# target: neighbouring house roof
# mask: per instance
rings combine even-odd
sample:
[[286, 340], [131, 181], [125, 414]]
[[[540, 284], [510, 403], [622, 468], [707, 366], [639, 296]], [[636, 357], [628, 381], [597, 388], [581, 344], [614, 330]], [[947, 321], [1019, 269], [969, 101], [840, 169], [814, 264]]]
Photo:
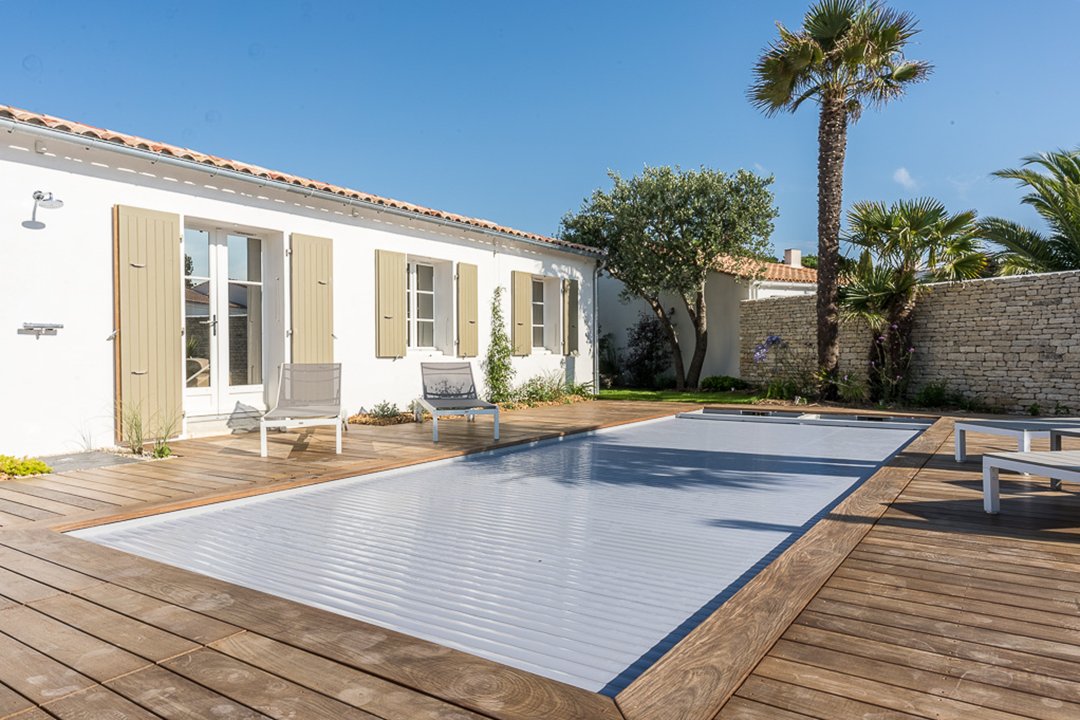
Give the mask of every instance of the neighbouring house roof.
[[812, 283], [817, 283], [817, 273], [815, 269], [804, 267], [796, 267], [783, 263], [762, 261], [758, 261], [748, 258], [739, 258], [724, 256], [718, 259], [717, 270], [724, 273], [757, 280], [777, 282]]
[[6, 118], [19, 123], [44, 127], [54, 130], [113, 143], [131, 148], [251, 175], [254, 178], [260, 178], [330, 193], [346, 198], [414, 213], [419, 216], [432, 217], [528, 240], [537, 241], [594, 255], [601, 255], [597, 249], [547, 236], [514, 229], [488, 220], [460, 215], [355, 190], [349, 188], [272, 170], [251, 164], [227, 159], [172, 145], [35, 112], [0, 104], [0, 118]]

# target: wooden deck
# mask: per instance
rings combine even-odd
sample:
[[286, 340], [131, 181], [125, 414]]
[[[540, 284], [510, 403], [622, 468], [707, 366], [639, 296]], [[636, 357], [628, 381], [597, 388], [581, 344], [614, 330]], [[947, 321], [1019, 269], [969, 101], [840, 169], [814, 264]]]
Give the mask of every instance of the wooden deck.
[[[978, 452], [1009, 447], [1001, 438], [970, 436], [971, 462], [959, 467], [951, 459], [951, 422], [940, 421], [614, 700], [393, 632], [59, 534], [55, 531], [436, 459], [490, 447], [490, 423], [447, 422], [439, 448], [430, 444], [429, 426], [351, 427], [342, 456], [334, 456], [332, 434], [271, 436], [271, 458], [258, 458], [256, 436], [234, 436], [176, 443], [176, 459], [0, 484], [0, 718], [423, 718], [608, 718], [612, 720], [814, 718], [1080, 718], [1080, 496], [1073, 485], [1055, 493], [1040, 479], [1002, 475], [1002, 515], [992, 519], [981, 511]], [[507, 414], [501, 445], [668, 414], [688, 406], [599, 402]]]

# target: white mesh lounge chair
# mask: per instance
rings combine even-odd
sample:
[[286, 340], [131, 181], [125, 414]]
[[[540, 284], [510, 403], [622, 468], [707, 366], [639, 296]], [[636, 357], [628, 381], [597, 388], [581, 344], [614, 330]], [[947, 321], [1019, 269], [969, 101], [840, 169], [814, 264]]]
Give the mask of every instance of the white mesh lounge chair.
[[[440, 416], [455, 415], [465, 415], [468, 421], [473, 421], [476, 415], [489, 414], [494, 416], [494, 439], [499, 440], [499, 409], [497, 405], [479, 399], [470, 363], [465, 362], [457, 363], [421, 363], [423, 394], [418, 400], [418, 405], [430, 412], [433, 420], [433, 442], [438, 442], [438, 424]], [[417, 409], [416, 413], [419, 420], [421, 410]]]
[[344, 423], [341, 410], [341, 365], [337, 363], [311, 364], [283, 363], [281, 369], [277, 400], [274, 407], [261, 418], [260, 425], [261, 446], [260, 451], [262, 457], [268, 457], [267, 428], [327, 426], [336, 426], [336, 454], [342, 453], [342, 429]]
[[1051, 489], [1059, 489], [1063, 481], [1080, 482], [1080, 451], [1057, 451], [1044, 452], [1008, 452], [987, 454], [983, 456], [983, 482], [984, 508], [987, 513], [996, 514], [1000, 509], [999, 471], [1005, 470], [1047, 477], [1051, 480]]

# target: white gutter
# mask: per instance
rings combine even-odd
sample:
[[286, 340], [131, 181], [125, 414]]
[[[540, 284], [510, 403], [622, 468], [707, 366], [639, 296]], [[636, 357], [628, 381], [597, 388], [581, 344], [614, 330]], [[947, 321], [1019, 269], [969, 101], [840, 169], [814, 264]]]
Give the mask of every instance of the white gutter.
[[350, 207], [360, 206], [379, 212], [454, 228], [460, 231], [471, 231], [490, 236], [542, 247], [546, 249], [595, 258], [599, 257], [599, 252], [581, 250], [465, 223], [426, 215], [369, 201], [253, 175], [173, 156], [158, 153], [67, 131], [0, 118], [0, 123], [5, 124], [8, 134], [19, 132], [82, 145], [88, 148], [95, 147], [147, 160], [152, 164], [161, 163], [186, 169], [207, 172], [213, 177], [220, 176], [243, 182], [285, 191], [309, 198], [314, 197]]
[[598, 322], [598, 280], [600, 268], [598, 261], [594, 266], [592, 282], [592, 315], [593, 337], [592, 349], [593, 369], [593, 390], [594, 396], [598, 396], [600, 391], [599, 360], [599, 351], [600, 329]]

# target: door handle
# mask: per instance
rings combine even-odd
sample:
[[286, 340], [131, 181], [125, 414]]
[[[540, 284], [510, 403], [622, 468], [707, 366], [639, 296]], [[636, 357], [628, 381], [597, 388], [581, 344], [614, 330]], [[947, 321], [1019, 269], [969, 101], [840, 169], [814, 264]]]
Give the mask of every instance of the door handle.
[[202, 325], [207, 325], [211, 326], [212, 333], [215, 337], [218, 320], [217, 322], [216, 315], [212, 315], [212, 319], [205, 321], [198, 321]]

